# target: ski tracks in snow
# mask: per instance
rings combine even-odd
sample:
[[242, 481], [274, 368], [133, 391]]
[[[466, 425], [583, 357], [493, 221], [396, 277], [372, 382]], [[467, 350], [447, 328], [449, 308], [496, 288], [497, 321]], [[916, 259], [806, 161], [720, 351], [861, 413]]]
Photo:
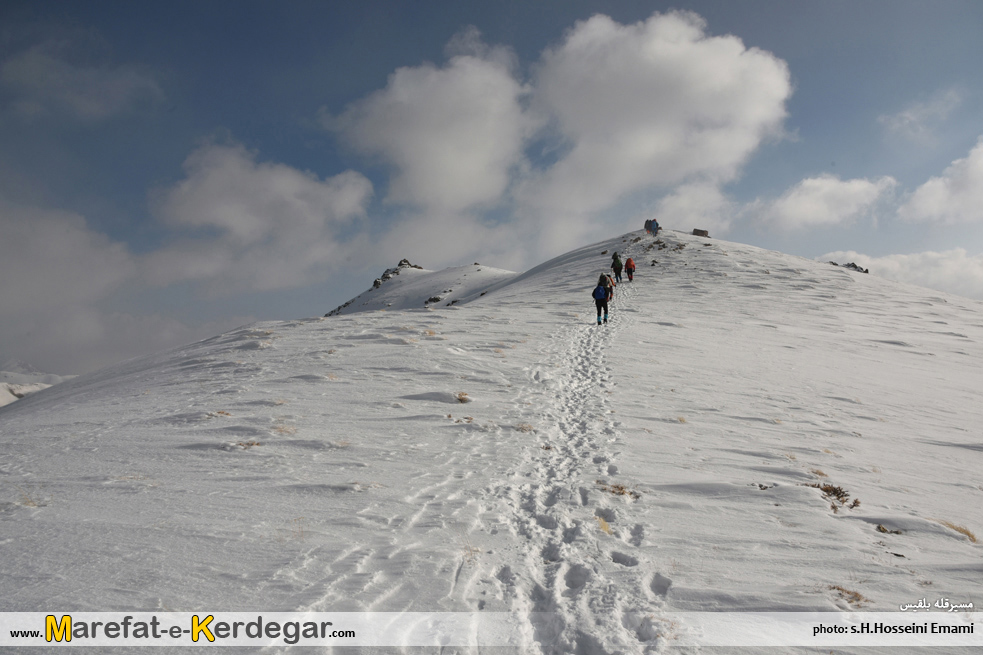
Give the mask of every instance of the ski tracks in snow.
[[664, 643], [656, 613], [663, 601], [648, 582], [637, 552], [645, 537], [642, 526], [632, 521], [633, 505], [640, 501], [637, 494], [618, 480], [619, 424], [607, 398], [616, 390], [617, 378], [605, 361], [604, 352], [632, 322], [631, 313], [623, 311], [635, 294], [628, 282], [619, 285], [608, 325], [573, 326], [559, 331], [546, 342], [541, 363], [529, 370], [528, 398], [539, 408], [542, 442], [530, 448], [530, 455], [508, 484], [497, 490], [497, 495], [510, 506], [511, 528], [522, 549], [520, 569], [505, 565], [495, 574], [515, 611], [529, 617], [530, 646], [546, 654], [575, 653], [588, 655], [661, 651]]

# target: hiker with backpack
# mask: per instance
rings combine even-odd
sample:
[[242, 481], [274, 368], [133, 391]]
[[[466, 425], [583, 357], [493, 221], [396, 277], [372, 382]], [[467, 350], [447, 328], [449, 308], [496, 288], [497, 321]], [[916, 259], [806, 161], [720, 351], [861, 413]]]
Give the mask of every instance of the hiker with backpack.
[[603, 311], [603, 322], [606, 323], [608, 319], [608, 301], [613, 298], [613, 282], [607, 274], [602, 273], [598, 279], [598, 283], [591, 296], [594, 298], [597, 311], [597, 323], [599, 326], [602, 322], [602, 309]]
[[614, 272], [615, 276], [615, 281], [619, 283], [622, 281], [621, 275], [623, 267], [622, 262], [617, 252], [613, 252], [612, 265], [611, 267]]
[[635, 271], [635, 264], [632, 258], [628, 258], [625, 263], [625, 271], [628, 277], [630, 283], [633, 281], [633, 275]]

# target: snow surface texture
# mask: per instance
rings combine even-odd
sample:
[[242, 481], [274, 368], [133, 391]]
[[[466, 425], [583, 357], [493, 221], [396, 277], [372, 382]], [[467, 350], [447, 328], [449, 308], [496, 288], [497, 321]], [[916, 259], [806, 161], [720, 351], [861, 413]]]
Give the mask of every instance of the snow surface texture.
[[[674, 233], [632, 234], [571, 252], [521, 275], [503, 276], [466, 304], [385, 311], [256, 324], [186, 347], [131, 361], [57, 385], [0, 410], [0, 610], [261, 611], [494, 611], [555, 613], [553, 624], [529, 622], [516, 653], [677, 652], [691, 628], [666, 614], [684, 611], [891, 611], [927, 595], [980, 605], [981, 547], [970, 535], [983, 531], [983, 402], [983, 303], [753, 247]], [[591, 290], [616, 249], [639, 264], [635, 282], [618, 285], [608, 325], [596, 326]], [[463, 272], [430, 273], [438, 287]]]

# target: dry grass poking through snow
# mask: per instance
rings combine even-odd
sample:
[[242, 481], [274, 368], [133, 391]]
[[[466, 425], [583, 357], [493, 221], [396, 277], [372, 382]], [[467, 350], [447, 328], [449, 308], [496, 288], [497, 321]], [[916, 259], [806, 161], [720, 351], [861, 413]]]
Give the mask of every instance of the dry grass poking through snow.
[[15, 485], [20, 493], [20, 497], [17, 503], [22, 506], [31, 508], [44, 507], [48, 505], [48, 499], [43, 496], [39, 487], [38, 488], [26, 490], [19, 485]]
[[612, 533], [611, 529], [609, 525], [605, 519], [599, 516], [594, 516], [595, 519], [598, 523], [601, 530], [606, 534], [611, 535]]
[[839, 585], [830, 585], [829, 589], [837, 592], [840, 597], [845, 600], [851, 605], [859, 608], [871, 602], [870, 600], [858, 592], [849, 590]]
[[458, 532], [462, 542], [464, 554], [464, 563], [470, 565], [477, 563], [477, 555], [481, 553], [480, 549], [473, 546], [468, 535], [462, 532]]
[[305, 517], [301, 516], [288, 521], [286, 526], [275, 529], [274, 539], [281, 543], [293, 540], [304, 540], [306, 535], [305, 524]]
[[859, 499], [854, 499], [851, 503], [847, 504], [851, 495], [841, 487], [830, 484], [817, 484], [807, 485], [821, 490], [825, 499], [830, 501], [830, 506], [834, 513], [838, 513], [839, 507], [846, 507], [853, 510], [861, 504]]
[[626, 487], [621, 484], [610, 484], [598, 479], [595, 483], [603, 490], [616, 495], [629, 497], [634, 500], [637, 500], [641, 497], [639, 493]]
[[945, 520], [933, 519], [935, 521], [946, 527], [951, 529], [968, 537], [973, 544], [978, 543], [977, 536], [968, 529], [964, 527]]
[[467, 392], [458, 392], [454, 397], [461, 403], [467, 403], [472, 401]]
[[531, 425], [527, 423], [520, 423], [516, 425], [515, 424], [514, 429], [520, 432], [526, 433], [535, 431], [535, 428]]

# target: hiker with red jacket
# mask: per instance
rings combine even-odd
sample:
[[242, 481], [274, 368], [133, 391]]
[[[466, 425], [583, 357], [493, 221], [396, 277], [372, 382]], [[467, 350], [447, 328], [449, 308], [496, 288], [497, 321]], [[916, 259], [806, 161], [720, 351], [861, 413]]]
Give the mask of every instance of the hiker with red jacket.
[[610, 277], [606, 274], [602, 273], [594, 290], [591, 296], [594, 298], [597, 311], [597, 323], [599, 326], [602, 322], [602, 309], [603, 311], [603, 322], [606, 323], [608, 319], [608, 301], [613, 298], [613, 288], [614, 284]]
[[629, 257], [625, 262], [625, 266], [624, 269], [628, 277], [629, 282], [633, 281], [633, 275], [635, 271], [635, 264], [632, 258]]

